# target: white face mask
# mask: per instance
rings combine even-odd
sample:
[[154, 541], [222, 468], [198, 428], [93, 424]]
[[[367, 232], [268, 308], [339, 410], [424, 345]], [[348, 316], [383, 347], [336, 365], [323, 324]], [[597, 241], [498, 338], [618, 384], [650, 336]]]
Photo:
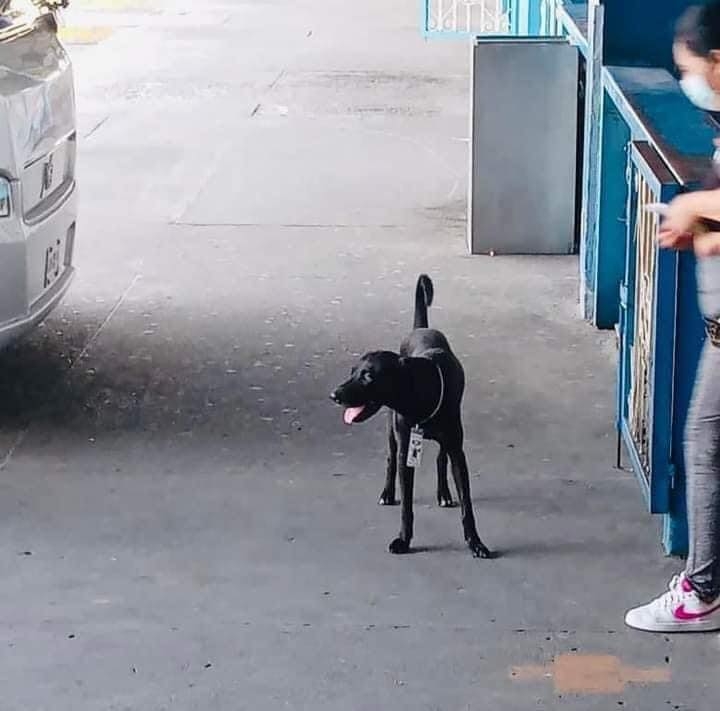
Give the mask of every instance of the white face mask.
[[689, 100], [699, 108], [706, 111], [720, 111], [720, 97], [711, 87], [707, 81], [703, 76], [696, 74], [688, 74], [680, 80], [680, 84], [681, 88]]

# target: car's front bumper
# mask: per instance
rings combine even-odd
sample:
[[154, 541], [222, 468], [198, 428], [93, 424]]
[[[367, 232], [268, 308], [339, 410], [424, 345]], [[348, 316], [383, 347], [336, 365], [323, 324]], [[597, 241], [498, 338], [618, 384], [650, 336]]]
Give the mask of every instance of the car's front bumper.
[[69, 267], [48, 292], [39, 300], [28, 314], [0, 325], [0, 349], [17, 340], [30, 331], [45, 319], [48, 315], [59, 303], [65, 295], [70, 286], [75, 274], [74, 268]]

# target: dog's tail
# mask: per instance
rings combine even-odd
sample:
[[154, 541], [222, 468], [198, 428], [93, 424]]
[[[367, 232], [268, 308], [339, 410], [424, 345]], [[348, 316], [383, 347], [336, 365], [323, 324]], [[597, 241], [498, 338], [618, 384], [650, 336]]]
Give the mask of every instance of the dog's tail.
[[421, 274], [417, 282], [415, 299], [414, 328], [428, 328], [428, 307], [432, 306], [434, 295], [434, 289], [433, 284], [429, 276]]

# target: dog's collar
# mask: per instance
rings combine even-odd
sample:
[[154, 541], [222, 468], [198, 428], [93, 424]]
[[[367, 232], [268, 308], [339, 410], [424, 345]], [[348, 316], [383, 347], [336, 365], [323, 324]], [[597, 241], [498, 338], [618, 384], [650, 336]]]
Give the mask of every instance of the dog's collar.
[[444, 376], [441, 369], [437, 363], [434, 363], [436, 367], [440, 380], [440, 394], [437, 405], [431, 415], [423, 421], [419, 423], [419, 427], [420, 426], [424, 425], [433, 419], [439, 412], [442, 406], [444, 400], [445, 388], [445, 383]]

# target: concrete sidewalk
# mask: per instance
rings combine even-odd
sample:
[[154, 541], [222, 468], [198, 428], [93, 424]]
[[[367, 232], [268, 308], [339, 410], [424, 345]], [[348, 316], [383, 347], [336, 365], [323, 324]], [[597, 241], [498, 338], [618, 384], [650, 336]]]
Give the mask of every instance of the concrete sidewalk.
[[[658, 593], [679, 564], [662, 558], [657, 529], [631, 476], [614, 470], [614, 344], [577, 319], [576, 259], [470, 258], [465, 253], [464, 230], [467, 159], [468, 51], [462, 43], [422, 41], [415, 1], [214, 0], [159, 3], [147, 22], [120, 24], [100, 42], [76, 51], [81, 127], [82, 223], [78, 239], [80, 276], [64, 306], [33, 339], [0, 357], [0, 462], [1, 670], [3, 711], [190, 710], [387, 710], [675, 709], [703, 711], [717, 707], [717, 636], [674, 639], [630, 633], [621, 626], [625, 608]], [[399, 510], [377, 507], [385, 459], [382, 418], [349, 430], [326, 396], [362, 350], [396, 346], [410, 325], [413, 286], [420, 270], [433, 275], [437, 294], [430, 321], [449, 335], [469, 374], [464, 423], [480, 534], [504, 555], [496, 561], [474, 561], [463, 544], [458, 511], [436, 508], [430, 461], [417, 478], [416, 554], [396, 559], [385, 552], [399, 525]], [[111, 26], [113, 13], [100, 7], [96, 26]]]

